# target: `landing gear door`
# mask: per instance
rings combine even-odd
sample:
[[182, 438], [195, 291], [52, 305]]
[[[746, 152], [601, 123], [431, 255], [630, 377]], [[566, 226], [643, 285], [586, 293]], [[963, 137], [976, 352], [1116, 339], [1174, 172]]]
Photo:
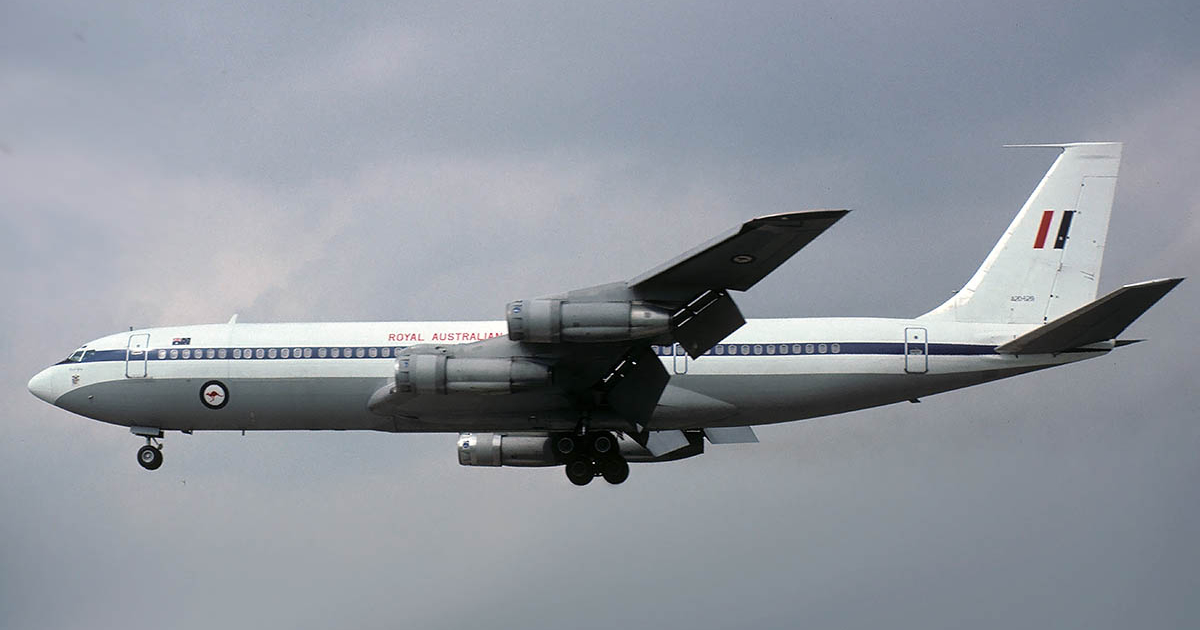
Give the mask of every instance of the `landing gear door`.
[[904, 349], [905, 353], [905, 372], [910, 373], [926, 373], [928, 369], [928, 351], [927, 332], [925, 328], [906, 328]]
[[126, 376], [130, 378], [144, 378], [147, 374], [147, 370], [146, 363], [148, 355], [148, 346], [149, 334], [134, 334], [130, 336], [127, 347]]

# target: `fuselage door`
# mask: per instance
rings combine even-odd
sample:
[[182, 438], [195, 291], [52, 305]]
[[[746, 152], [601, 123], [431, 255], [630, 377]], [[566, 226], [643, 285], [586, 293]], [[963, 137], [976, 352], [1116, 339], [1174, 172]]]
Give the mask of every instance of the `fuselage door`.
[[927, 330], [923, 328], [906, 328], [904, 349], [905, 353], [905, 372], [910, 373], [926, 373], [928, 369], [928, 353]]
[[144, 378], [147, 374], [147, 370], [146, 363], [148, 355], [148, 348], [149, 334], [134, 334], [130, 336], [127, 347], [126, 376], [130, 378]]
[[675, 374], [686, 374], [688, 366], [688, 355], [682, 345], [677, 343], [673, 345], [674, 351], [674, 364], [673, 366]]

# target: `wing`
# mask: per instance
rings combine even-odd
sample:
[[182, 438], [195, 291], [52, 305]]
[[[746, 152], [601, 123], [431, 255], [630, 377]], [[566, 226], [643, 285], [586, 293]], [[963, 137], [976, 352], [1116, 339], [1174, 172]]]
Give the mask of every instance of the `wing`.
[[631, 289], [641, 295], [655, 299], [677, 300], [690, 298], [706, 290], [725, 290], [746, 291], [843, 217], [849, 210], [814, 210], [770, 215], [756, 218], [658, 267], [635, 278], [628, 283]]
[[[812, 210], [759, 217], [663, 265], [633, 279], [540, 298], [511, 302], [507, 309], [508, 335], [461, 346], [412, 346], [397, 361], [410, 357], [402, 388], [399, 370], [396, 384], [381, 388], [368, 405], [379, 414], [417, 414], [425, 392], [480, 391], [515, 394], [510, 404], [493, 397], [485, 407], [494, 411], [511, 406], [514, 414], [525, 404], [540, 417], [614, 420], [632, 429], [628, 432], [646, 446], [652, 437], [651, 425], [670, 378], [653, 346], [681, 345], [695, 359], [746, 322], [728, 292], [748, 290], [846, 214], [847, 210]], [[659, 435], [652, 451], [675, 449], [680, 445]], [[734, 408], [714, 400], [710, 406]], [[727, 438], [747, 440], [746, 434]], [[694, 402], [685, 405], [695, 413]]]
[[759, 217], [677, 258], [630, 281], [628, 285], [630, 291], [641, 298], [669, 303], [677, 308], [672, 318], [672, 340], [680, 344], [695, 359], [746, 322], [727, 291], [746, 291], [844, 216], [849, 210], [811, 210]]

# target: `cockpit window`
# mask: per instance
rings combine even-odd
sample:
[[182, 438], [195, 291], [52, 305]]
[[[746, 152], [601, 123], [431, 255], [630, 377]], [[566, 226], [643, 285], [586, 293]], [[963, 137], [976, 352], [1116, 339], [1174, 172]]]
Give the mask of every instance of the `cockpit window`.
[[69, 356], [67, 360], [69, 362], [75, 363], [81, 361], [84, 355], [85, 351], [82, 349], [76, 351]]

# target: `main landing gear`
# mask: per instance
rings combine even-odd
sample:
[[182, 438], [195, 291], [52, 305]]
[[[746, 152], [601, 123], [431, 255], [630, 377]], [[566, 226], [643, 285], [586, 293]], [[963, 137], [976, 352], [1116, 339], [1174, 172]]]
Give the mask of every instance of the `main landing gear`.
[[141, 427], [131, 427], [131, 433], [146, 438], [146, 444], [139, 449], [137, 453], [137, 459], [139, 464], [144, 468], [148, 470], [156, 470], [163, 464], [162, 445], [161, 441], [163, 434], [160, 429], [156, 429]]
[[552, 437], [552, 448], [556, 454], [565, 464], [566, 475], [571, 482], [580, 486], [586, 485], [599, 475], [611, 484], [620, 484], [629, 477], [629, 465], [620, 452], [619, 445], [614, 435], [608, 432], [586, 432], [582, 435], [572, 434], [563, 434]]

